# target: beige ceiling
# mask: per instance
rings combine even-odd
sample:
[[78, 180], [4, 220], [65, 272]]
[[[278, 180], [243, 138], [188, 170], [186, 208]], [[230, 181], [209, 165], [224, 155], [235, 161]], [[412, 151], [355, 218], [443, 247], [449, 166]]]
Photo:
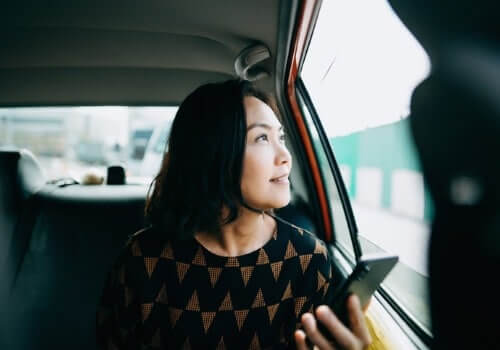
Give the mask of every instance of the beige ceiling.
[[175, 1], [141, 0], [104, 1], [86, 0], [45, 1], [35, 0], [3, 6], [0, 16], [0, 105], [112, 104], [177, 104], [188, 93], [203, 82], [227, 79], [235, 75], [234, 60], [242, 50], [256, 43], [264, 44], [271, 50], [271, 57], [262, 66], [274, 75], [278, 33], [279, 0], [179, 0]]

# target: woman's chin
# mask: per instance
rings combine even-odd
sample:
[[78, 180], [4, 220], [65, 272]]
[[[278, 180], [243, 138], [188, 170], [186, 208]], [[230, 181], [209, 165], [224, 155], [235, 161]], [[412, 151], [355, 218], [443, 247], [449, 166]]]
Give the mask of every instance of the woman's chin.
[[272, 204], [272, 209], [278, 209], [282, 208], [286, 206], [290, 203], [291, 198], [289, 194], [286, 196], [282, 196], [282, 198], [275, 198]]
[[278, 209], [284, 207], [288, 205], [291, 199], [291, 195], [290, 191], [275, 191], [272, 196], [268, 196], [257, 198], [248, 198], [247, 203], [250, 207], [262, 210]]
[[266, 211], [267, 210], [279, 209], [284, 207], [288, 205], [290, 201], [290, 197], [286, 198], [280, 199], [273, 198], [273, 200], [272, 201], [256, 203], [248, 203], [248, 205], [252, 208], [253, 208]]

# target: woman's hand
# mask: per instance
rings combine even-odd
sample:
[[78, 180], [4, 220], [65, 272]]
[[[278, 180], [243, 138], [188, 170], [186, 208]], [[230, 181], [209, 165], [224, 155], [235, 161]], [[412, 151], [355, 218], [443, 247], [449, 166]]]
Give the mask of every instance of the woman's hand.
[[305, 332], [299, 329], [295, 333], [295, 338], [297, 349], [302, 350], [307, 350], [306, 337], [309, 338], [315, 349], [326, 350], [341, 350], [339, 349], [358, 350], [365, 349], [371, 342], [371, 337], [367, 327], [365, 321], [358, 297], [352, 294], [347, 301], [347, 311], [348, 311], [351, 329], [347, 328], [334, 314], [328, 306], [324, 305], [319, 306], [316, 310], [316, 318], [323, 323], [326, 328], [335, 340], [336, 344], [329, 342], [320, 332], [317, 327], [315, 317], [310, 313], [303, 314], [301, 319]]

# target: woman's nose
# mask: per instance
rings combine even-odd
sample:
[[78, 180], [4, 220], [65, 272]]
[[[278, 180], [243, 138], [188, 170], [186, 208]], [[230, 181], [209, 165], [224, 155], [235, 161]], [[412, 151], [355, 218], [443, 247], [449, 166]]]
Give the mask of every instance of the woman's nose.
[[280, 144], [278, 147], [277, 152], [276, 161], [278, 165], [290, 163], [291, 161], [291, 156], [287, 148], [284, 144]]

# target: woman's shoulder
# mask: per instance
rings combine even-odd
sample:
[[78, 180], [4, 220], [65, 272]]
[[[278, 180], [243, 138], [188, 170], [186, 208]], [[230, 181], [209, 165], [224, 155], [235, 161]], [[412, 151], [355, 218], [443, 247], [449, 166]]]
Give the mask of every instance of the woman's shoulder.
[[284, 252], [283, 259], [292, 263], [295, 257], [300, 267], [297, 271], [306, 281], [317, 281], [318, 285], [322, 285], [332, 277], [334, 263], [331, 254], [329, 254], [325, 243], [313, 233], [285, 220], [275, 217], [278, 222], [278, 235], [282, 241], [281, 245]]
[[128, 237], [124, 243], [119, 249], [118, 254], [113, 264], [113, 270], [118, 270], [125, 266], [129, 264], [133, 257], [139, 257], [148, 256], [147, 248], [150, 244], [145, 243], [151, 241], [152, 231], [153, 231], [151, 227], [147, 227], [141, 229], [130, 235]]
[[328, 258], [328, 251], [324, 242], [313, 233], [301, 227], [275, 216], [278, 223], [278, 238], [281, 234], [281, 238], [290, 242], [289, 245], [296, 251], [298, 256], [309, 255], [319, 255], [323, 256], [325, 260]]
[[123, 280], [128, 280], [131, 284], [133, 279], [137, 283], [141, 283], [139, 276], [145, 271], [149, 270], [150, 267], [154, 265], [155, 259], [161, 257], [162, 253], [166, 246], [166, 241], [158, 231], [152, 227], [146, 227], [137, 231], [129, 236], [125, 243], [121, 248], [112, 266], [111, 273], [118, 276]]
[[147, 256], [152, 257], [161, 255], [161, 250], [167, 242], [166, 236], [160, 234], [159, 230], [158, 230], [152, 226], [148, 226], [137, 231], [129, 236], [126, 242], [124, 247], [124, 251], [129, 255], [134, 256]]

